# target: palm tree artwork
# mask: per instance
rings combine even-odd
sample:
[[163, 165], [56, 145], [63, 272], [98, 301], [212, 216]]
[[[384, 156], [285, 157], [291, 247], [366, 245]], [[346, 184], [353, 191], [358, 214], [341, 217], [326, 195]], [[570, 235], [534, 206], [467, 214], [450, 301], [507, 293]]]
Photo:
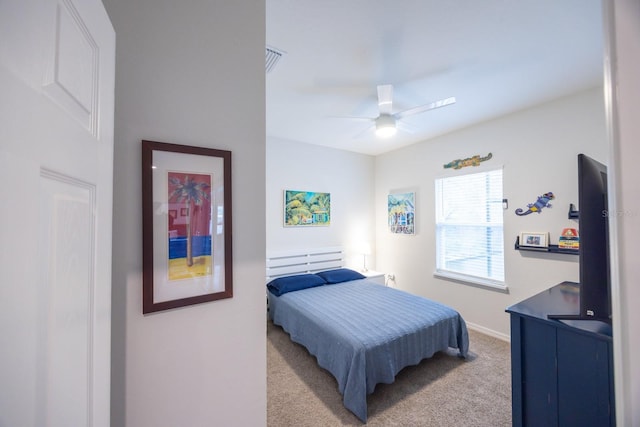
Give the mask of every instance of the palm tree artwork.
[[170, 205], [181, 206], [180, 212], [185, 214], [183, 219], [186, 223], [184, 227], [184, 232], [186, 235], [186, 266], [191, 268], [194, 264], [193, 243], [194, 238], [193, 233], [195, 228], [199, 236], [204, 233], [210, 236], [210, 223], [211, 217], [210, 213], [211, 187], [211, 176], [207, 174], [189, 174], [173, 172], [169, 172], [168, 181], [168, 200]]
[[290, 226], [323, 226], [330, 225], [330, 193], [326, 193], [286, 190], [285, 193], [285, 225]]

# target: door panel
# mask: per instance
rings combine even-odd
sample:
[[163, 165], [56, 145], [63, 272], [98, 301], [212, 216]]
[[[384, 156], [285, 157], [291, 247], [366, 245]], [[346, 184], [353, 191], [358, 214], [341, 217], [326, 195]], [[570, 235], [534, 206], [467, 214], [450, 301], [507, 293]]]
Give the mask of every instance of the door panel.
[[526, 319], [522, 322], [521, 337], [523, 351], [522, 364], [523, 414], [524, 426], [546, 426], [550, 427], [558, 425], [557, 416], [557, 386], [555, 351], [556, 339], [556, 329], [546, 324], [535, 320]]
[[559, 410], [559, 425], [564, 426], [606, 426], [611, 425], [610, 414], [613, 406], [610, 401], [609, 361], [608, 346], [606, 342], [597, 340], [592, 337], [558, 328], [557, 356], [558, 360], [558, 387], [560, 399]]
[[[39, 254], [38, 259], [47, 261], [39, 263], [38, 297], [40, 318], [38, 329], [40, 346], [37, 353], [38, 376], [37, 380], [39, 397], [37, 408], [41, 425], [78, 426], [90, 423], [88, 410], [93, 407], [92, 374], [92, 350], [95, 337], [93, 328], [95, 283], [94, 270], [95, 223], [93, 214], [95, 210], [95, 186], [74, 180], [69, 177], [45, 170], [41, 172]], [[74, 410], [66, 410], [70, 402], [75, 402]]]
[[71, 1], [66, 0], [58, 3], [55, 12], [54, 43], [44, 82], [45, 91], [52, 99], [65, 109], [68, 114], [76, 119], [93, 135], [97, 137], [97, 122], [99, 118], [97, 114], [98, 70], [99, 49], [93, 37], [89, 27]]

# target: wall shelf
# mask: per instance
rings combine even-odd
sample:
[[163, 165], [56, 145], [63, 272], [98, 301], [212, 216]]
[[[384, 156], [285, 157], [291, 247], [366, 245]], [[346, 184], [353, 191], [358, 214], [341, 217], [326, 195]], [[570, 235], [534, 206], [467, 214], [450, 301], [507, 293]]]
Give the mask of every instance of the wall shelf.
[[515, 250], [536, 252], [553, 253], [565, 254], [574, 255], [579, 255], [579, 250], [559, 248], [558, 245], [551, 244], [546, 248], [539, 248], [523, 246], [519, 246], [519, 237], [516, 237], [514, 248]]

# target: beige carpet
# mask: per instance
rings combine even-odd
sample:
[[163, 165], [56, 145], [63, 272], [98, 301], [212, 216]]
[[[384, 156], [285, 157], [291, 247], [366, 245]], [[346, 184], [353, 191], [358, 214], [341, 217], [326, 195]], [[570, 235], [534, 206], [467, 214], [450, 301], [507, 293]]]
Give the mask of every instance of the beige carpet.
[[[511, 425], [510, 357], [508, 343], [471, 330], [469, 357], [465, 360], [456, 356], [457, 351], [439, 353], [415, 366], [405, 368], [397, 376], [394, 384], [379, 384], [373, 394], [368, 396], [368, 426], [401, 426], [406, 427], [433, 426], [491, 427]], [[315, 357], [310, 355], [305, 348], [292, 342], [287, 334], [279, 327], [268, 321], [267, 329], [268, 409], [267, 419], [269, 427], [301, 426], [363, 426], [362, 422], [343, 406], [336, 381], [330, 373], [318, 366]]]

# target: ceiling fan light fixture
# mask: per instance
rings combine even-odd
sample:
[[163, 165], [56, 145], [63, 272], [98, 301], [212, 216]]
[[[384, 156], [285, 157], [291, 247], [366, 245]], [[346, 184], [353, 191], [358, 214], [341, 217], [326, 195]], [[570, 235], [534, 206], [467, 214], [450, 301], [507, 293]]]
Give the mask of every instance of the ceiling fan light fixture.
[[393, 136], [397, 131], [396, 125], [396, 121], [394, 117], [390, 115], [385, 115], [383, 114], [378, 117], [376, 121], [376, 136], [383, 138], [387, 138]]

